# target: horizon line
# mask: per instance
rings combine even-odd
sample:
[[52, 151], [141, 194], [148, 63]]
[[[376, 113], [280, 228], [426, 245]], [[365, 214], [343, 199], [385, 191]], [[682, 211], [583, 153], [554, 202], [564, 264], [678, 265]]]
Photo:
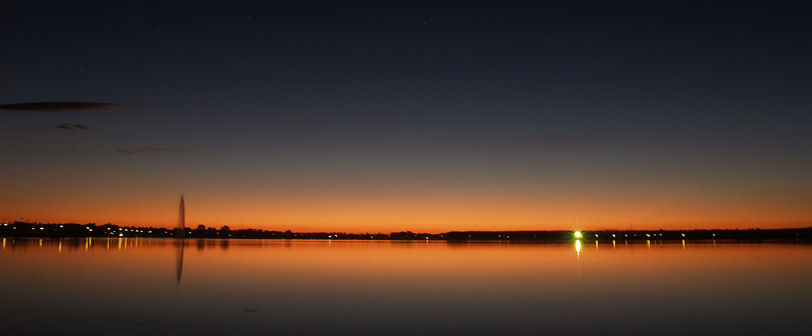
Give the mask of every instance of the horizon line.
[[[736, 228], [690, 228], [668, 229], [663, 228], [649, 229], [613, 229], [609, 228], [595, 229], [580, 228], [562, 229], [519, 229], [497, 230], [487, 229], [483, 230], [467, 229], [460, 229], [443, 231], [439, 232], [415, 231], [407, 229], [386, 232], [380, 231], [375, 232], [367, 231], [363, 232], [345, 231], [294, 231], [291, 229], [280, 229], [241, 227], [232, 228], [230, 225], [221, 225], [220, 228], [198, 224], [203, 226], [208, 230], [215, 229], [213, 230], [221, 231], [223, 227], [228, 227], [229, 231], [241, 231], [245, 230], [277, 232], [285, 232], [310, 234], [321, 233], [364, 234], [379, 234], [402, 233], [427, 234], [438, 235], [450, 233], [487, 232], [573, 232], [577, 231], [588, 232], [634, 232], [657, 231], [668, 232], [691, 231], [720, 231], [775, 230], [812, 229], [812, 224], [808, 224], [804, 226], [796, 226], [769, 228], [758, 227]], [[163, 229], [170, 232], [178, 229], [167, 226], [153, 226], [123, 225], [107, 222], [109, 223], [100, 224], [92, 222], [84, 223], [69, 222], [57, 223], [52, 222], [48, 223], [36, 222], [14, 221], [12, 222], [4, 222], [0, 225], [6, 225], [18, 223], [32, 225], [75, 225], [86, 226], [91, 225], [99, 227], [108, 225], [124, 228], [153, 229]], [[185, 227], [185, 229], [193, 231], [198, 229], [191, 227]]]

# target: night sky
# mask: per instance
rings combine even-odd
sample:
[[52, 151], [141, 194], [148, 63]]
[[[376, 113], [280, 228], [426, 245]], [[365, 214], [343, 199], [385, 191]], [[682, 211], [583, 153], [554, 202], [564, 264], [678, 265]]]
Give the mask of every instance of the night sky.
[[187, 224], [221, 227], [361, 232], [479, 230], [798, 227], [812, 225], [812, 2], [676, 1], [668, 3], [595, 1], [519, 2], [380, 1], [375, 4], [337, 1], [221, 2], [83, 1], [12, 1], [0, 14], [0, 220], [174, 226], [180, 194], [187, 202]]

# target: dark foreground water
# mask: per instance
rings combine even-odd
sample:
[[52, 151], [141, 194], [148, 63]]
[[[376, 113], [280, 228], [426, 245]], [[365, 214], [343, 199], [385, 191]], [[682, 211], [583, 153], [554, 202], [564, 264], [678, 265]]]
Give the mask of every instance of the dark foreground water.
[[529, 334], [653, 334], [808, 335], [812, 327], [812, 246], [802, 244], [660, 243], [644, 244], [528, 244], [356, 241], [187, 240], [182, 249], [177, 241], [154, 239], [5, 239], [0, 252], [0, 335], [49, 334], [207, 335], [212, 334]]

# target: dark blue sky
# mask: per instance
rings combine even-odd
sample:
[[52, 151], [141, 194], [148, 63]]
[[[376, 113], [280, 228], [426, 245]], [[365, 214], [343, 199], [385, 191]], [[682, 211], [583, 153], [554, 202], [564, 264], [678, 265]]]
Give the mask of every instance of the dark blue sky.
[[[624, 209], [634, 209], [636, 200], [665, 194], [658, 209], [667, 214], [696, 211], [693, 219], [733, 211], [766, 197], [763, 221], [771, 218], [792, 224], [812, 222], [812, 213], [799, 207], [812, 201], [812, 6], [807, 2], [611, 2], [607, 1], [517, 2], [361, 2], [303, 1], [212, 3], [201, 1], [56, 2], [20, 1], [6, 5], [0, 16], [0, 104], [53, 101], [105, 102], [127, 105], [93, 110], [39, 111], [0, 110], [0, 152], [4, 187], [28, 196], [3, 198], [0, 217], [69, 218], [68, 209], [54, 208], [49, 216], [31, 213], [31, 204], [62, 199], [72, 193], [98, 195], [71, 205], [82, 209], [79, 218], [123, 220], [115, 216], [91, 215], [94, 201], [113, 199], [120, 203], [192, 191], [216, 203], [216, 193], [234, 203], [271, 202], [293, 192], [317, 205], [352, 199], [363, 209], [369, 200], [386, 194], [393, 204], [407, 199], [418, 204], [406, 211], [392, 204], [383, 207], [428, 227], [466, 227], [466, 220], [453, 221], [454, 212], [419, 217], [421, 197], [463, 208], [480, 203], [546, 203], [562, 194], [575, 193], [559, 203], [580, 204], [625, 198]], [[591, 225], [616, 225], [621, 222], [684, 224], [684, 220], [629, 215], [627, 220], [580, 214], [584, 207], [572, 206], [556, 217], [546, 207], [542, 216], [526, 208], [514, 226], [547, 225], [564, 216]], [[302, 225], [352, 227], [349, 223], [256, 216], [249, 225], [284, 225], [285, 220]], [[688, 199], [694, 195], [717, 206], [699, 212]], [[260, 212], [261, 206], [247, 210], [235, 205], [221, 213]], [[734, 225], [734, 218], [708, 222]], [[362, 211], [358, 218], [379, 218]]]

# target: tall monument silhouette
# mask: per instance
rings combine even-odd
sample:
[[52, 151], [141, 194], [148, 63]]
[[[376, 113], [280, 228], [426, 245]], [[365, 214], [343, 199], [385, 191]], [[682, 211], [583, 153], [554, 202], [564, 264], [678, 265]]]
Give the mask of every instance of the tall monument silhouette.
[[179, 216], [178, 223], [177, 227], [175, 231], [175, 237], [178, 238], [184, 238], [185, 234], [185, 210], [184, 199], [183, 195], [181, 195], [179, 207]]

